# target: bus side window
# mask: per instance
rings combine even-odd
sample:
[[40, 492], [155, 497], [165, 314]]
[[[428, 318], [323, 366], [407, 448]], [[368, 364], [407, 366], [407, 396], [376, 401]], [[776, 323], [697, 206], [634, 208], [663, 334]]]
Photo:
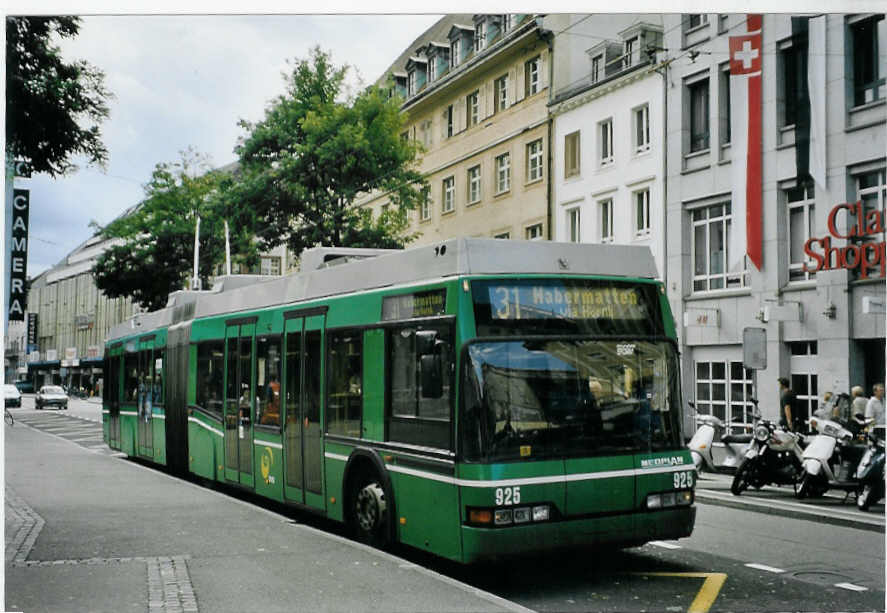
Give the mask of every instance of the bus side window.
[[257, 341], [257, 350], [256, 413], [260, 425], [280, 426], [281, 354], [281, 340], [279, 336], [259, 337]]
[[328, 333], [329, 343], [328, 365], [329, 371], [329, 380], [327, 411], [327, 433], [353, 437], [361, 437], [363, 398], [363, 342], [362, 331], [351, 331], [336, 331]]
[[204, 409], [220, 416], [222, 412], [222, 396], [224, 357], [224, 342], [220, 340], [200, 342], [197, 347], [197, 377], [196, 404]]

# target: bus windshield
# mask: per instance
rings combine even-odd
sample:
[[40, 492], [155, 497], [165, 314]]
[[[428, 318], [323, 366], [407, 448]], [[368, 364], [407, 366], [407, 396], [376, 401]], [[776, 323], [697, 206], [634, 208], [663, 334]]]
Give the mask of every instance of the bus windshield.
[[680, 448], [680, 410], [677, 354], [672, 344], [666, 341], [606, 340], [553, 337], [548, 339], [477, 342], [468, 346], [463, 377], [460, 429], [461, 453], [466, 461], [503, 461], [638, 453]]

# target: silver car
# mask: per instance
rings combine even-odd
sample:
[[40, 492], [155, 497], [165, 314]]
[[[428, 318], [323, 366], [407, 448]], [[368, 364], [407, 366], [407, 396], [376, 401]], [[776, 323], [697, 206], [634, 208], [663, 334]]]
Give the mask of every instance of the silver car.
[[64, 410], [68, 410], [68, 396], [60, 386], [49, 385], [41, 387], [36, 396], [35, 404], [37, 411], [46, 407], [56, 407]]

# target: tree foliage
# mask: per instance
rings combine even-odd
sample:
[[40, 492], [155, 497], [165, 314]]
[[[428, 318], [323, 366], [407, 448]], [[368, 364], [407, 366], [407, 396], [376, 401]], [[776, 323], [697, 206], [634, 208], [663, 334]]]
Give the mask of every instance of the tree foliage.
[[[353, 97], [344, 95], [343, 88], [348, 66], [335, 67], [328, 54], [314, 47], [308, 59], [294, 61], [292, 73], [285, 76], [287, 91], [270, 105], [263, 120], [255, 124], [241, 120], [241, 125], [248, 133], [237, 146], [241, 176], [230, 196], [249, 206], [264, 223], [258, 234], [262, 250], [284, 243], [296, 254], [311, 246], [401, 247], [412, 238], [406, 235], [407, 215], [427, 194], [427, 182], [414, 166], [419, 148], [414, 142], [400, 138], [404, 123], [397, 103], [378, 87], [370, 87]], [[392, 207], [374, 220], [370, 210], [353, 206], [358, 196], [375, 191], [385, 192]]]
[[104, 87], [104, 72], [84, 61], [64, 63], [59, 47], [53, 43], [53, 35], [63, 39], [77, 36], [80, 20], [75, 17], [6, 17], [6, 143], [8, 154], [28, 159], [34, 172], [43, 172], [55, 177], [75, 170], [76, 166], [70, 161], [72, 156], [82, 155], [91, 163], [105, 166], [108, 153], [102, 141], [99, 124], [110, 115], [106, 101], [114, 96]]
[[118, 218], [101, 230], [102, 237], [116, 240], [116, 244], [105, 251], [96, 261], [93, 271], [97, 286], [109, 297], [131, 297], [143, 307], [153, 310], [164, 307], [169, 293], [181, 289], [193, 272], [194, 234], [198, 215], [200, 219], [199, 275], [205, 287], [225, 256], [224, 221], [229, 223], [232, 255], [239, 263], [254, 267], [258, 259], [253, 237], [254, 219], [249, 211], [234, 205], [234, 201], [224, 196], [234, 180], [229, 174], [211, 170], [205, 157], [191, 149], [181, 152], [181, 161], [157, 164], [149, 182], [145, 187], [146, 197], [134, 210]]

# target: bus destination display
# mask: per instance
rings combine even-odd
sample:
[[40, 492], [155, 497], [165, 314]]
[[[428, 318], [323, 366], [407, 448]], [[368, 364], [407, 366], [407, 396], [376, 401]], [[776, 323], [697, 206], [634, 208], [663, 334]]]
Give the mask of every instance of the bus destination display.
[[402, 295], [384, 297], [382, 304], [382, 320], [386, 321], [444, 315], [446, 305], [446, 289], [441, 289]]
[[545, 283], [539, 284], [489, 285], [488, 292], [491, 319], [497, 320], [535, 319], [542, 318], [591, 319], [605, 318], [614, 319], [645, 319], [649, 312], [645, 301], [636, 287], [608, 287], [568, 286]]

